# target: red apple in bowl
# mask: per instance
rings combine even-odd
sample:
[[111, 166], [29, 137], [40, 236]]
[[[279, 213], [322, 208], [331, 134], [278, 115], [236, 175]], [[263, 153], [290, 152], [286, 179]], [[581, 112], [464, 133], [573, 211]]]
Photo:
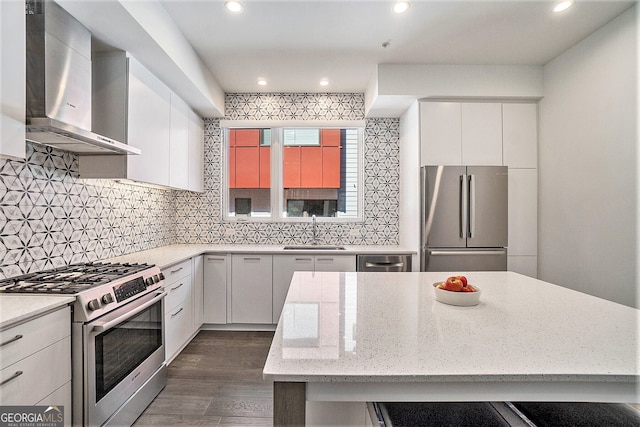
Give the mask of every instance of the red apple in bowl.
[[447, 279], [444, 285], [444, 289], [449, 291], [458, 292], [462, 290], [464, 286], [463, 282], [460, 277], [452, 276]]

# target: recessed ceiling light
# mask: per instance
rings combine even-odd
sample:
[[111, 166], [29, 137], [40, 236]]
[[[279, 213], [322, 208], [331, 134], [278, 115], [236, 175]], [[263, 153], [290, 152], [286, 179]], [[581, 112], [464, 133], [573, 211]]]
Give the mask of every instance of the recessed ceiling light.
[[567, 0], [557, 3], [553, 10], [554, 12], [558, 13], [562, 12], [566, 10], [573, 5], [574, 1], [572, 0]]
[[262, 78], [259, 78], [257, 81], [258, 85], [262, 86], [266, 86], [267, 84], [267, 83], [266, 79]]
[[326, 79], [322, 79], [319, 84], [322, 86], [327, 86], [329, 85], [329, 81]]
[[233, 13], [241, 13], [243, 10], [243, 4], [241, 0], [225, 0], [224, 4], [226, 9]]
[[398, 14], [401, 14], [405, 12], [409, 9], [410, 5], [411, 4], [409, 0], [396, 0], [394, 3], [393, 7], [393, 11]]

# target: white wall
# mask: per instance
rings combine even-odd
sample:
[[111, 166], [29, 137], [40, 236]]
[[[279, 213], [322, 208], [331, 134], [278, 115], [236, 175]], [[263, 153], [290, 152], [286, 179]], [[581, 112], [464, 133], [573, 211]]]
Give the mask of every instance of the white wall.
[[[399, 245], [405, 248], [414, 250], [419, 254], [420, 247], [420, 236], [415, 230], [419, 230], [420, 216], [420, 189], [419, 180], [420, 170], [419, 166], [420, 150], [420, 121], [419, 102], [415, 101], [400, 118], [400, 141], [399, 146], [400, 166], [400, 228]], [[419, 271], [420, 267], [419, 255], [416, 255], [412, 261], [412, 271]]]
[[544, 97], [539, 105], [539, 251], [538, 272], [541, 279], [628, 305], [640, 306], [638, 299], [638, 244], [637, 240], [638, 194], [637, 123], [638, 52], [637, 11], [635, 6], [549, 63], [544, 68]]

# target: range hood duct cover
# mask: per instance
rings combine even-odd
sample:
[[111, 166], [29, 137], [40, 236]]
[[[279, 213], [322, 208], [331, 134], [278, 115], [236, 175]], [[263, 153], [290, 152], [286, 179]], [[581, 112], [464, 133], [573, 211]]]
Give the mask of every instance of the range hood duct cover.
[[27, 48], [26, 79], [26, 140], [81, 154], [141, 154], [140, 150], [119, 141], [91, 132], [92, 73], [91, 66], [91, 32], [57, 4], [49, 0], [26, 0], [26, 44]]

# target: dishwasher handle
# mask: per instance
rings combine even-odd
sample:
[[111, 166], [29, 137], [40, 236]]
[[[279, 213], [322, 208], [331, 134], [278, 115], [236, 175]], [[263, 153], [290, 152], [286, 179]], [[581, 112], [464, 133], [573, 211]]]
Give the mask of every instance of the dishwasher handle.
[[402, 272], [411, 271], [411, 255], [381, 254], [364, 254], [357, 256], [357, 271], [367, 272]]

